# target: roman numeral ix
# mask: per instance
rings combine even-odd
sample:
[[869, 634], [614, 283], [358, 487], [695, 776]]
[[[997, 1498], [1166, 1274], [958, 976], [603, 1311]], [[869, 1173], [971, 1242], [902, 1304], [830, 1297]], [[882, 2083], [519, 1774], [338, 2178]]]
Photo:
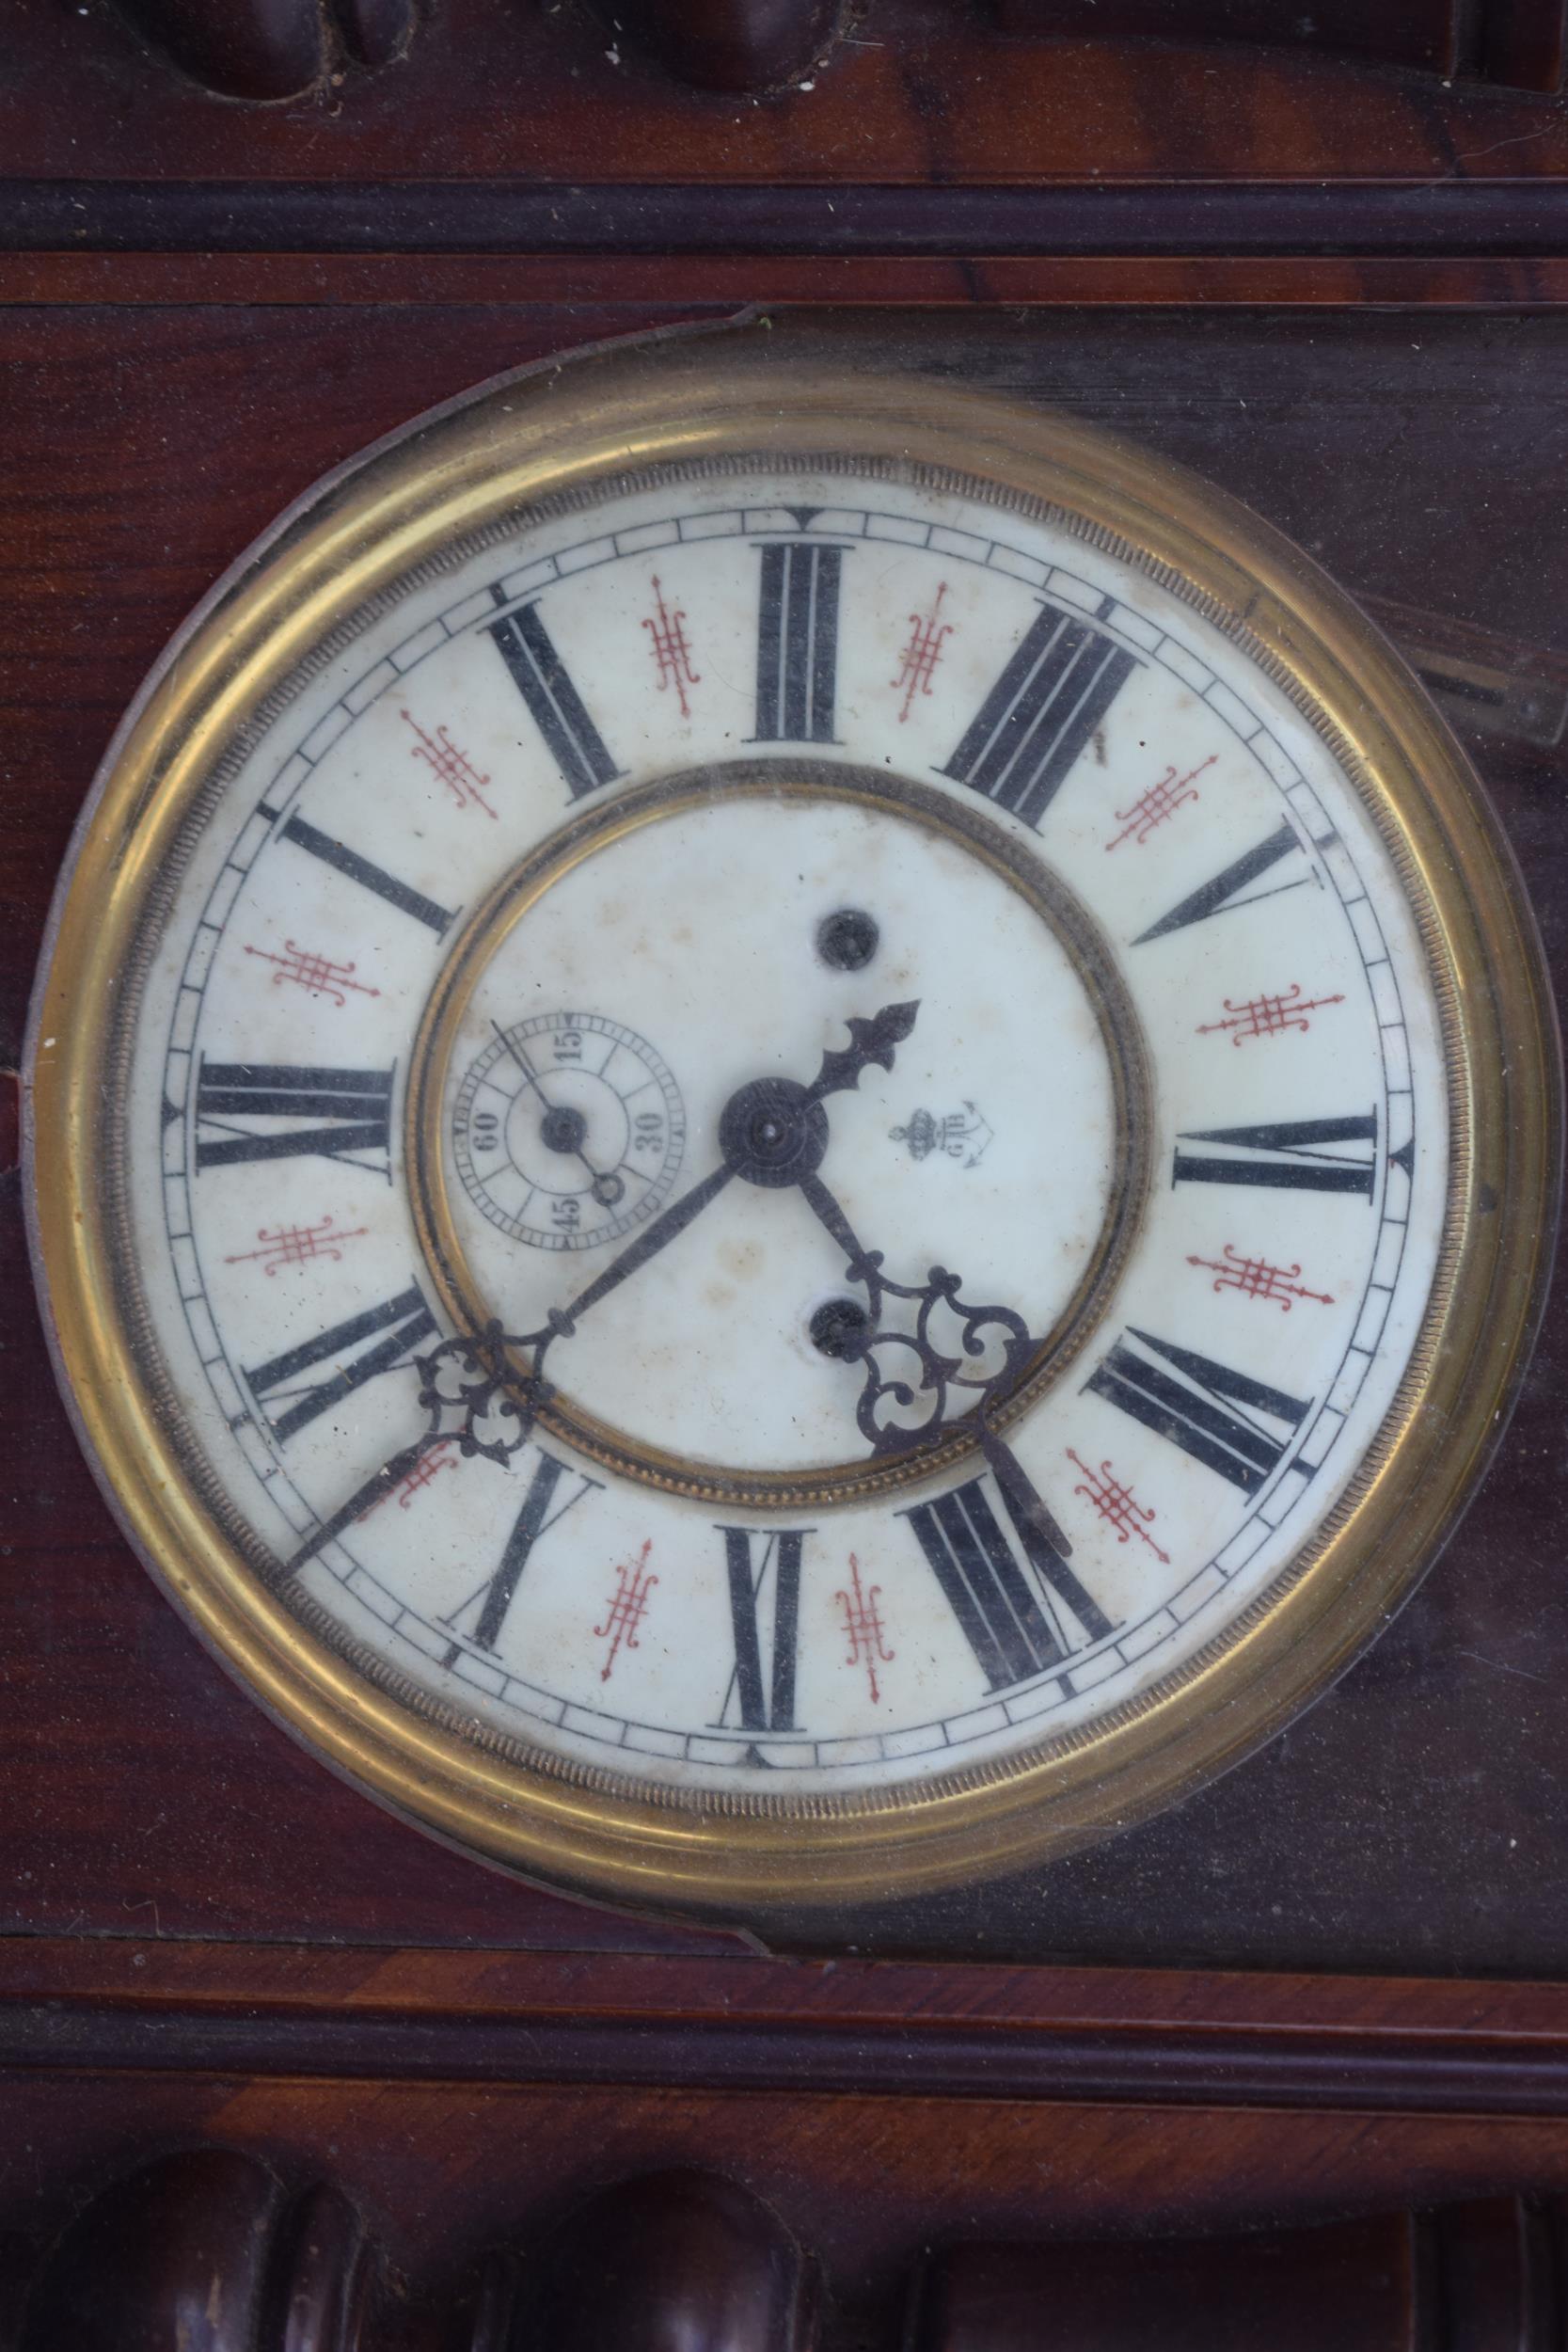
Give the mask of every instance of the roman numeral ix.
[[1035, 827], [1137, 665], [1133, 658], [1087, 622], [1045, 605], [1037, 613], [942, 773], [973, 787]]
[[616, 778], [620, 773], [558, 653], [536, 606], [524, 606], [490, 625], [489, 631], [574, 800]]
[[[401, 1365], [414, 1348], [437, 1328], [417, 1282], [396, 1296], [366, 1310], [244, 1374], [248, 1386], [266, 1414], [274, 1438], [283, 1442], [377, 1375]], [[332, 1368], [324, 1377], [312, 1381], [305, 1377], [325, 1364]]]
[[[1370, 1203], [1374, 1187], [1377, 1120], [1374, 1113], [1335, 1119], [1269, 1123], [1181, 1134], [1174, 1156], [1172, 1181], [1361, 1195]], [[1202, 1153], [1182, 1151], [1190, 1143], [1222, 1147], [1221, 1151]]]
[[1086, 1387], [1249, 1496], [1257, 1494], [1278, 1466], [1311, 1404], [1199, 1354], [1131, 1328], [1087, 1382]]
[[992, 1439], [986, 1448], [1004, 1515], [998, 1518], [982, 1474], [937, 1499], [901, 1513], [906, 1518], [991, 1690], [1009, 1689], [1060, 1663], [1074, 1650], [1113, 1631], [1111, 1622], [1068, 1564], [1072, 1548], [1007, 1449]]
[[214, 1167], [315, 1153], [389, 1175], [389, 1120], [394, 1073], [305, 1066], [208, 1062], [204, 1058], [198, 1072], [196, 1164], [198, 1173]]

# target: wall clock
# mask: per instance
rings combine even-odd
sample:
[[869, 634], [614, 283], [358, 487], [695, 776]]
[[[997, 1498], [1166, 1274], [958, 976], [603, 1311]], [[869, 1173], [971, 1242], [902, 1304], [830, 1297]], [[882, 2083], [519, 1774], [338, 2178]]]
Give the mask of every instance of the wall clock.
[[1459, 751], [1396, 658], [1307, 560], [1213, 489], [1079, 424], [946, 387], [793, 360], [755, 328], [504, 380], [412, 427], [309, 496], [228, 576], [157, 671], [112, 746], [59, 894], [31, 1028], [33, 1232], [59, 1368], [85, 1441], [135, 1543], [206, 1638], [277, 1716], [381, 1800], [491, 1861], [628, 1902], [731, 1916], [951, 1882], [1083, 1843], [1193, 1786], [1283, 1722], [1386, 1619], [1443, 1539], [1505, 1412], [1535, 1318], [1554, 1203], [1557, 1058], [1533, 933], [1499, 838]]

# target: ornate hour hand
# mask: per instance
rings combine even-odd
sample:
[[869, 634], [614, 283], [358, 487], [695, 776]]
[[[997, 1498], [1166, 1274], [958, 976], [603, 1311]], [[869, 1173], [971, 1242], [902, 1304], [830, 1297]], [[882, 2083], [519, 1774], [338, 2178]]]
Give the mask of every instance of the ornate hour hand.
[[[962, 1410], [971, 1416], [987, 1449], [996, 1444], [986, 1417], [1015, 1382], [1036, 1345], [1022, 1316], [1002, 1305], [967, 1303], [961, 1295], [962, 1278], [939, 1265], [931, 1267], [923, 1285], [904, 1285], [884, 1275], [882, 1251], [864, 1249], [833, 1193], [814, 1170], [799, 1184], [804, 1200], [844, 1253], [846, 1278], [867, 1290], [868, 1318], [863, 1336], [840, 1340], [840, 1357], [862, 1361], [865, 1377], [856, 1406], [857, 1422], [875, 1454], [908, 1452], [942, 1433]], [[903, 1329], [884, 1328], [884, 1311], [889, 1300], [908, 1301], [914, 1311]]]

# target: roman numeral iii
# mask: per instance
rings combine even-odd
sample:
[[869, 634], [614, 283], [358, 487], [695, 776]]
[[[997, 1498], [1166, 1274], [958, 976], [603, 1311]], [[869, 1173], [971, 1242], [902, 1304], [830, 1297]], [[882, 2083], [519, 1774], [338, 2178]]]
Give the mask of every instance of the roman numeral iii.
[[[1356, 1194], [1370, 1202], [1374, 1185], [1377, 1122], [1375, 1112], [1336, 1119], [1259, 1124], [1181, 1134], [1174, 1156], [1172, 1184], [1196, 1183]], [[1190, 1143], [1220, 1147], [1219, 1151], [1198, 1153], [1180, 1149]]]
[[1072, 1549], [1007, 1449], [993, 1441], [987, 1449], [1002, 1516], [994, 1509], [984, 1474], [904, 1514], [991, 1690], [1008, 1689], [1060, 1663], [1071, 1651], [1112, 1631], [1111, 1622], [1067, 1563]]
[[1087, 1382], [1085, 1387], [1248, 1495], [1256, 1495], [1279, 1465], [1293, 1436], [1309, 1411], [1311, 1404], [1197, 1353], [1132, 1328]]
[[813, 1531], [752, 1531], [736, 1527], [722, 1527], [736, 1664], [720, 1714], [721, 1724], [732, 1723], [736, 1708], [740, 1728], [758, 1733], [794, 1731], [800, 1593], [803, 1533]]
[[389, 1120], [394, 1072], [202, 1061], [197, 1079], [196, 1166], [198, 1172], [220, 1166], [314, 1153], [389, 1174]]
[[[402, 1293], [339, 1324], [271, 1359], [245, 1371], [245, 1377], [257, 1402], [265, 1408], [273, 1436], [282, 1442], [377, 1375], [399, 1366], [437, 1327], [416, 1282]], [[324, 1378], [311, 1380], [305, 1377], [325, 1364], [332, 1367]]]
[[761, 548], [754, 740], [833, 741], [842, 548], [807, 542], [766, 543]]
[[1133, 658], [1088, 623], [1044, 605], [1029, 628], [942, 773], [976, 789], [1035, 827], [1137, 665]]

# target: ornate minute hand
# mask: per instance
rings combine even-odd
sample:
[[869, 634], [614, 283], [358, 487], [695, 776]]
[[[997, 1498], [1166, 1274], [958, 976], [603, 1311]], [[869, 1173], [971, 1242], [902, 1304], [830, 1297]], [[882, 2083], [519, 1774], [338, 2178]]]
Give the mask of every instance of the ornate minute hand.
[[883, 1008], [869, 1020], [850, 1017], [847, 1023], [852, 1042], [847, 1049], [825, 1051], [817, 1077], [805, 1092], [814, 1103], [829, 1093], [855, 1089], [863, 1069], [874, 1064], [891, 1072], [896, 1046], [911, 1035], [919, 1009], [919, 999]]

